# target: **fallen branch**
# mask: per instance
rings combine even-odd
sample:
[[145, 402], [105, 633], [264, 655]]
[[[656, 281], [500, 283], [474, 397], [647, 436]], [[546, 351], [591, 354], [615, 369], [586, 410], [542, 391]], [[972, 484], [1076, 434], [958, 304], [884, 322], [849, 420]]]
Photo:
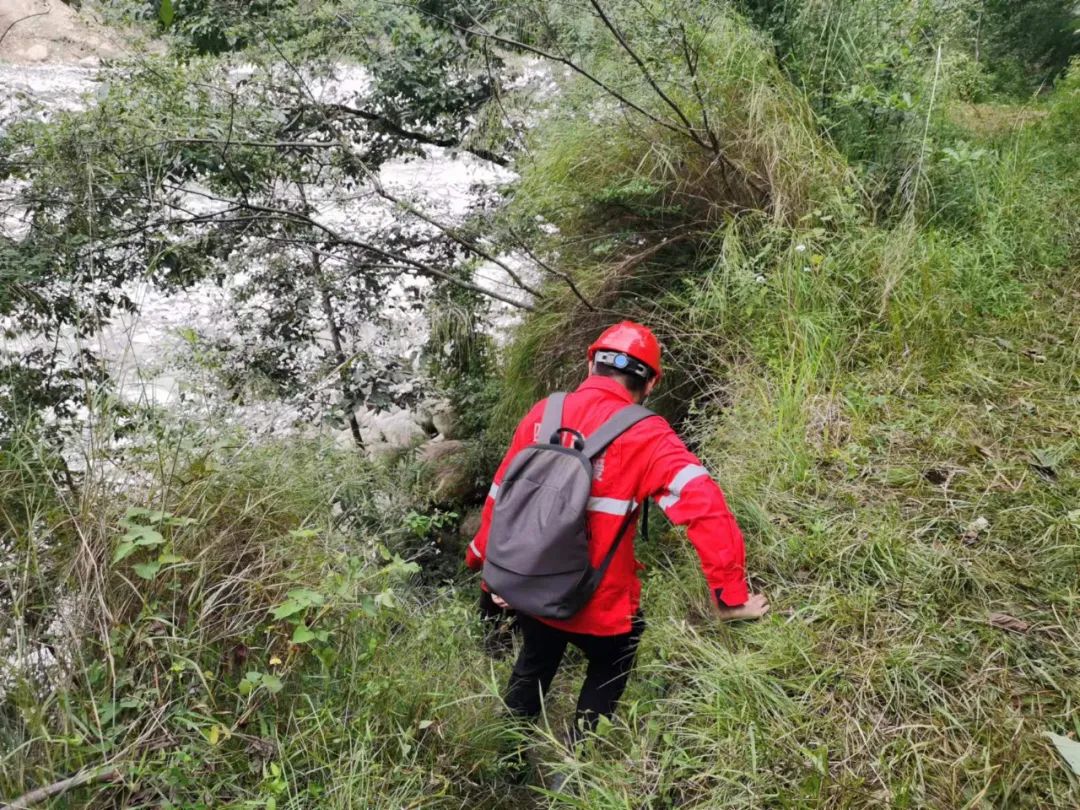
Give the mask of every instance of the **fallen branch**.
[[24, 810], [49, 799], [59, 796], [73, 789], [100, 782], [118, 781], [122, 776], [120, 769], [114, 766], [85, 770], [71, 777], [56, 782], [30, 791], [6, 804], [0, 806], [0, 810]]

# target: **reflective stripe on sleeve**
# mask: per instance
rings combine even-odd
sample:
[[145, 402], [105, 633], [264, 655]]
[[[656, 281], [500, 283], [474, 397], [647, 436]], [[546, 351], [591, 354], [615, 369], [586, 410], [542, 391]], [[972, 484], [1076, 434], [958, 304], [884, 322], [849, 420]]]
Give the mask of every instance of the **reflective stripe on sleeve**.
[[684, 487], [692, 481], [702, 476], [709, 476], [708, 472], [702, 465], [692, 464], [684, 467], [676, 474], [667, 488], [669, 494], [659, 499], [658, 504], [665, 511], [674, 506], [678, 501]]
[[499, 484], [493, 483], [489, 489], [488, 497], [495, 499], [500, 488]]
[[622, 516], [627, 514], [638, 506], [636, 501], [602, 497], [590, 497], [587, 506], [587, 511], [599, 512], [613, 515]]
[[478, 558], [482, 556], [474, 541], [471, 541], [469, 545], [469, 550]]

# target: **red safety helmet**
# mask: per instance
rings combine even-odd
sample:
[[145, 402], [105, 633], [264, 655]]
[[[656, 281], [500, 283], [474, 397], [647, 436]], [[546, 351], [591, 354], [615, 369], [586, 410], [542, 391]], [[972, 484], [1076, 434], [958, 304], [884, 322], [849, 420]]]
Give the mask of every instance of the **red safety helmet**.
[[588, 358], [591, 364], [597, 351], [602, 350], [621, 352], [643, 363], [653, 371], [658, 380], [661, 375], [661, 351], [659, 343], [651, 330], [640, 324], [629, 321], [624, 321], [607, 328], [588, 349]]

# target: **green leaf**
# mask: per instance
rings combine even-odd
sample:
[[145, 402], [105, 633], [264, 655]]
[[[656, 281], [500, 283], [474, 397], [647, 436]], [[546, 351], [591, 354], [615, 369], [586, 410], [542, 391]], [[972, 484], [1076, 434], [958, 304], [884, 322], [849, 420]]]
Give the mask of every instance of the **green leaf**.
[[307, 605], [301, 603], [290, 599], [270, 611], [273, 618], [278, 620], [289, 617], [306, 609]]
[[161, 533], [147, 526], [132, 526], [122, 537], [122, 539], [132, 541], [137, 547], [162, 545], [165, 541]]
[[603, 715], [601, 715], [596, 726], [595, 732], [599, 737], [604, 738], [608, 737], [612, 733], [613, 725], [610, 719]]
[[184, 558], [172, 553], [166, 552], [159, 555], [158, 561], [163, 565], [169, 565], [184, 562]]
[[270, 611], [275, 619], [286, 618], [302, 611], [311, 606], [319, 606], [325, 603], [325, 596], [321, 593], [307, 589], [300, 588], [291, 590], [287, 593], [287, 598], [285, 602]]
[[305, 603], [305, 606], [310, 605], [321, 606], [325, 601], [325, 597], [322, 593], [308, 589], [301, 588], [290, 590], [286, 595], [290, 599]]
[[316, 634], [312, 631], [302, 622], [294, 629], [292, 637], [292, 643], [297, 644], [302, 644], [310, 642], [316, 638]]
[[134, 543], [122, 539], [114, 553], [113, 559], [113, 563], [118, 563], [135, 551], [137, 547]]
[[1059, 753], [1076, 775], [1080, 776], [1080, 742], [1051, 732], [1045, 732], [1042, 734], [1053, 742]]
[[161, 568], [161, 563], [156, 560], [137, 564], [133, 566], [135, 573], [142, 578], [146, 580], [153, 580]]
[[170, 26], [174, 17], [174, 12], [172, 0], [161, 0], [159, 8], [159, 19], [164, 26]]
[[138, 527], [144, 525], [157, 524], [172, 518], [172, 513], [159, 510], [152, 510], [141, 507], [130, 507], [126, 510], [125, 517], [122, 522], [125, 526], [132, 527]]
[[128, 556], [140, 547], [150, 547], [163, 544], [166, 540], [160, 533], [146, 526], [133, 525], [121, 538], [113, 557], [113, 563], [119, 562]]
[[263, 674], [261, 681], [263, 686], [274, 695], [283, 689], [283, 683], [278, 677], [271, 674]]

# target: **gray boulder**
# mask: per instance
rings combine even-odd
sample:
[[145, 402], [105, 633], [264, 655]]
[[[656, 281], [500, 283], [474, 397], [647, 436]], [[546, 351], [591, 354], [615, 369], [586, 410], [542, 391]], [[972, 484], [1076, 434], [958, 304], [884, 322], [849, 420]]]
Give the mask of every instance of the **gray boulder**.
[[467, 461], [468, 447], [464, 442], [457, 440], [436, 440], [426, 441], [417, 451], [417, 460], [426, 467], [432, 479], [432, 494], [435, 502], [460, 501], [468, 497], [474, 487], [473, 477]]

